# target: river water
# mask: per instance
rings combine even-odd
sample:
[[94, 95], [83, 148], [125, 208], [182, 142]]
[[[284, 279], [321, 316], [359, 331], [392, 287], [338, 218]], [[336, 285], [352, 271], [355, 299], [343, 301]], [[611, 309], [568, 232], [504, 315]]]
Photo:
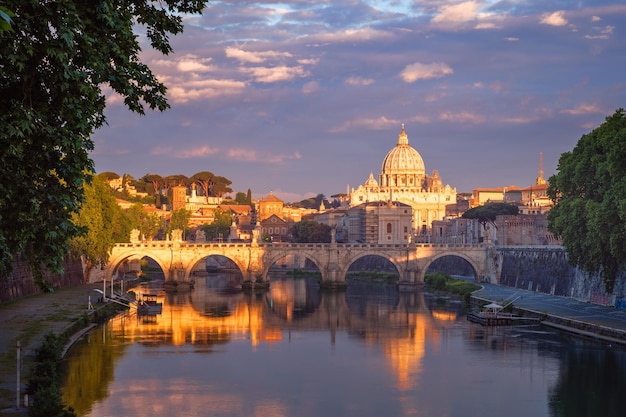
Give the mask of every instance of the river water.
[[626, 352], [618, 348], [585, 341], [540, 326], [486, 327], [466, 322], [462, 303], [423, 292], [399, 292], [394, 286], [351, 281], [346, 292], [321, 293], [314, 282], [303, 279], [280, 278], [272, 281], [270, 291], [251, 295], [236, 289], [227, 275], [213, 274], [197, 278], [194, 291], [171, 295], [154, 288], [140, 287], [136, 292], [157, 293], [164, 306], [161, 314], [153, 316], [120, 315], [92, 332], [72, 349], [66, 362], [67, 372], [63, 384], [64, 400], [80, 416], [164, 416], [265, 416], [280, 417], [377, 416], [463, 417], [626, 416]]

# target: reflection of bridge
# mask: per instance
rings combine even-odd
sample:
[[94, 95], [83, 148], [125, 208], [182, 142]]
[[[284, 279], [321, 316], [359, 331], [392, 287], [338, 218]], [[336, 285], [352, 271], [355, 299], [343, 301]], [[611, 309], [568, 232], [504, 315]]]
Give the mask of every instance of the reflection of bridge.
[[188, 280], [195, 268], [209, 257], [219, 255], [228, 258], [239, 268], [245, 281], [255, 282], [266, 281], [271, 267], [284, 259], [308, 259], [318, 267], [324, 282], [344, 282], [347, 271], [356, 260], [366, 256], [380, 256], [390, 261], [398, 271], [400, 283], [413, 284], [423, 283], [425, 271], [435, 260], [444, 256], [452, 256], [464, 259], [472, 266], [477, 278], [487, 278], [492, 282], [498, 282], [494, 248], [490, 245], [474, 245], [420, 244], [398, 245], [318, 243], [273, 243], [269, 244], [249, 243], [192, 243], [181, 241], [153, 241], [149, 242], [117, 243], [113, 249], [106, 268], [106, 279], [112, 279], [122, 264], [148, 257], [155, 261], [162, 269], [166, 280]]

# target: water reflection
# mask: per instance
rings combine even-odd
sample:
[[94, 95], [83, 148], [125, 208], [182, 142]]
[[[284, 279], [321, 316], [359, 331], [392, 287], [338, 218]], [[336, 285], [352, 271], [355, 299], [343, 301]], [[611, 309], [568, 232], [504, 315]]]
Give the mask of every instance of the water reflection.
[[152, 288], [138, 288], [137, 292], [157, 293], [163, 304], [162, 314], [153, 316], [124, 315], [115, 318], [74, 348], [68, 362], [69, 372], [64, 384], [64, 401], [76, 408], [78, 415], [189, 416], [219, 415], [316, 416], [322, 415], [361, 416], [468, 416], [568, 416], [581, 398], [609, 399], [605, 407], [593, 402], [607, 416], [626, 405], [619, 387], [623, 388], [626, 369], [624, 353], [576, 341], [536, 326], [511, 328], [489, 328], [466, 323], [460, 303], [417, 292], [404, 293], [391, 286], [353, 283], [345, 293], [321, 293], [314, 281], [276, 277], [266, 293], [242, 293], [227, 273], [196, 278], [195, 291], [171, 294]]

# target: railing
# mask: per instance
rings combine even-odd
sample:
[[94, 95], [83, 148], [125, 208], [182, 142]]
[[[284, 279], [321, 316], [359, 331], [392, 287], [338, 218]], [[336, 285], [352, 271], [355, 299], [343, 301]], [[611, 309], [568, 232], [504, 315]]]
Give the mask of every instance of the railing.
[[[165, 241], [157, 240], [155, 241], [146, 241], [126, 243], [117, 243], [115, 246], [122, 248], [135, 248], [139, 247], [148, 248], [169, 248], [175, 245], [197, 248], [244, 248], [252, 246], [250, 242], [203, 242], [199, 243], [184, 241]], [[482, 244], [476, 244], [428, 243], [421, 243], [412, 245], [400, 244], [382, 244], [360, 243], [336, 243], [337, 248], [350, 249], [405, 249], [413, 247], [418, 248], [468, 249], [479, 249], [484, 248], [488, 245]], [[302, 249], [309, 248], [314, 249], [327, 248], [332, 244], [328, 243], [303, 243], [281, 242], [260, 242], [258, 246], [265, 247], [287, 248]]]

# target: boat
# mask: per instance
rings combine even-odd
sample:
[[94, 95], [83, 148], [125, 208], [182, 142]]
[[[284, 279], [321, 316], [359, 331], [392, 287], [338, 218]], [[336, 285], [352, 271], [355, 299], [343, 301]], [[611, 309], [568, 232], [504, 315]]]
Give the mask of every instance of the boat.
[[504, 309], [512, 303], [514, 300], [505, 305], [502, 305], [494, 302], [484, 305], [480, 311], [467, 313], [467, 319], [468, 321], [481, 324], [485, 326], [514, 325], [536, 324], [540, 322], [539, 318], [526, 317], [516, 314], [504, 311]]
[[162, 313], [162, 303], [157, 301], [157, 294], [143, 294], [142, 298], [141, 298], [137, 304], [137, 315], [156, 315]]

